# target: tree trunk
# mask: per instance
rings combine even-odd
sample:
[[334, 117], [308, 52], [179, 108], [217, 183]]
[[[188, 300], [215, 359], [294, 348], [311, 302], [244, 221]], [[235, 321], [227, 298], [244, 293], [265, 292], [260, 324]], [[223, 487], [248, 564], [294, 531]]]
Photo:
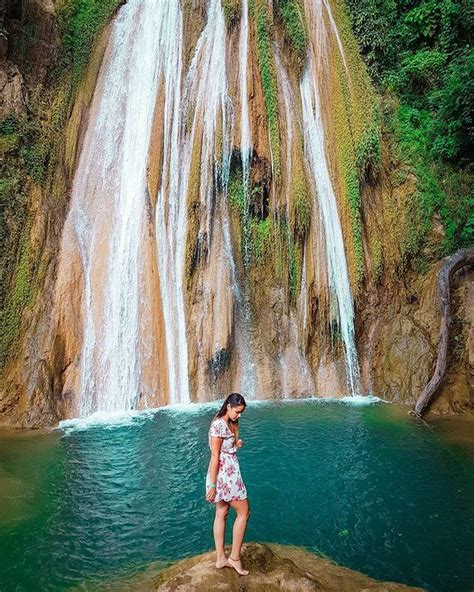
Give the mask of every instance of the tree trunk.
[[459, 251], [447, 259], [440, 271], [438, 277], [438, 283], [440, 310], [440, 317], [441, 315], [438, 349], [437, 363], [433, 376], [417, 400], [414, 409], [412, 413], [418, 417], [422, 416], [432, 399], [441, 383], [445, 373], [447, 365], [449, 330], [452, 319], [451, 312], [450, 283], [455, 272], [465, 266], [474, 264], [474, 249], [464, 249]]

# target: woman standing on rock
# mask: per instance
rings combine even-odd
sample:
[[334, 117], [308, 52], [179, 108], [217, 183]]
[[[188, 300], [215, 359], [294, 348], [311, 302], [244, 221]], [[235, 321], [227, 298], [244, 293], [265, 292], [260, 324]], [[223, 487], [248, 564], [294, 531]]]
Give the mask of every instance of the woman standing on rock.
[[[248, 571], [243, 569], [240, 558], [240, 553], [249, 515], [249, 508], [246, 488], [242, 480], [238, 461], [235, 450], [243, 446], [243, 441], [238, 438], [238, 421], [245, 409], [246, 405], [245, 399], [238, 393], [232, 393], [227, 397], [219, 411], [214, 417], [209, 430], [209, 445], [212, 452], [206, 479], [206, 499], [215, 505], [216, 510], [213, 528], [217, 557], [216, 568], [232, 567], [241, 575], [248, 575]], [[237, 514], [233, 528], [232, 549], [228, 559], [225, 554], [224, 547], [226, 519], [230, 507], [234, 508]]]

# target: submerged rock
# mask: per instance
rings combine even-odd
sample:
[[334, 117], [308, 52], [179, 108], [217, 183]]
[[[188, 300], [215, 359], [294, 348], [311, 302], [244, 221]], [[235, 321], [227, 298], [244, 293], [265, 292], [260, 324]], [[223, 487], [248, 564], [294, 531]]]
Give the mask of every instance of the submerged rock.
[[[150, 568], [147, 573], [119, 585], [121, 590], [152, 590], [158, 592], [210, 592], [214, 591], [265, 592], [281, 591], [304, 592], [316, 591], [335, 592], [360, 592], [416, 591], [422, 589], [391, 582], [379, 582], [359, 572], [342, 567], [323, 557], [315, 555], [302, 548], [282, 545], [250, 543], [243, 546], [242, 559], [244, 565], [251, 573], [247, 576], [240, 577], [232, 568], [215, 569], [215, 552], [209, 552], [193, 557], [185, 559], [157, 574]], [[113, 586], [105, 589], [120, 589]]]

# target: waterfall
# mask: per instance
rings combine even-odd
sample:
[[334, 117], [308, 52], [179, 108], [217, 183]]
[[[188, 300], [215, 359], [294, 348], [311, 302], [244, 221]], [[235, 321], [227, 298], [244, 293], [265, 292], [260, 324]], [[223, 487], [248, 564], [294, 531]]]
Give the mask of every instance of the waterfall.
[[[346, 73], [349, 77], [349, 70], [347, 64], [343, 47], [336, 24], [333, 17], [330, 5], [328, 0], [324, 0], [324, 6], [326, 10], [328, 16], [332, 31], [336, 39]], [[318, 8], [321, 20], [323, 18], [321, 5], [319, 4]]]
[[313, 187], [313, 227], [318, 224], [315, 213], [319, 210], [323, 225], [327, 263], [328, 283], [331, 300], [336, 303], [338, 324], [344, 346], [346, 367], [346, 380], [351, 393], [355, 394], [359, 389], [359, 367], [354, 335], [354, 311], [347, 264], [345, 254], [342, 230], [337, 208], [336, 198], [332, 184], [327, 161], [319, 79], [328, 75], [327, 52], [327, 34], [324, 24], [321, 3], [317, 2], [315, 11], [312, 2], [308, 0], [306, 4], [311, 30], [315, 31], [315, 35], [311, 36], [309, 57], [300, 84], [300, 89], [303, 111], [304, 133], [304, 148]]
[[[239, 72], [240, 94], [240, 147], [242, 170], [243, 194], [243, 263], [246, 268], [249, 264], [249, 255], [248, 246], [249, 241], [250, 161], [252, 150], [250, 124], [248, 105], [248, 87], [247, 83], [248, 65], [249, 22], [248, 17], [248, 0], [242, 0], [242, 9], [239, 39]], [[241, 289], [236, 275], [234, 275], [234, 287], [242, 335], [238, 340], [238, 345], [243, 363], [242, 381], [242, 388], [248, 393], [251, 398], [255, 397], [256, 385], [255, 366], [251, 333], [251, 318], [248, 289], [246, 281]], [[227, 224], [226, 229], [227, 242], [230, 246], [230, 237]]]
[[64, 240], [70, 249], [75, 248], [82, 263], [84, 289], [83, 306], [83, 336], [79, 375], [80, 379], [77, 408], [79, 415], [84, 416], [96, 411], [113, 411], [135, 408], [140, 395], [142, 363], [139, 339], [141, 299], [139, 262], [147, 197], [146, 168], [157, 83], [158, 64], [157, 60], [159, 37], [156, 32], [160, 25], [160, 2], [131, 0], [119, 12], [115, 20], [97, 84], [82, 150], [73, 182], [70, 211], [66, 222]]
[[[280, 344], [279, 358], [281, 370], [283, 394], [284, 398], [289, 396], [290, 377], [298, 376], [298, 387], [301, 392], [313, 394], [315, 389], [308, 363], [304, 355], [304, 348], [300, 347], [301, 339], [298, 338], [298, 313], [306, 314], [305, 310], [301, 311], [301, 306], [298, 301], [296, 311], [289, 310], [287, 324], [284, 337], [286, 341], [283, 351], [281, 342]], [[293, 144], [298, 122], [297, 115], [294, 108], [296, 102], [287, 72], [283, 63], [279, 46], [275, 44], [274, 51], [279, 92], [282, 99], [286, 133], [286, 159], [285, 170], [286, 178], [285, 199], [286, 221], [285, 227], [288, 250], [287, 257], [291, 259], [291, 243], [292, 239], [290, 225], [290, 210]], [[304, 263], [303, 259], [303, 277], [305, 276]], [[302, 289], [306, 290], [306, 286], [302, 282]]]
[[242, 167], [242, 173], [244, 200], [244, 265], [248, 265], [249, 261], [248, 244], [249, 189], [250, 171], [251, 142], [248, 103], [247, 70], [248, 72], [248, 43], [249, 33], [248, 10], [248, 4], [247, 0], [242, 0], [242, 12], [240, 28], [239, 45], [239, 66], [240, 100], [241, 113], [240, 122], [240, 147]]
[[[230, 234], [227, 195], [233, 140], [233, 110], [228, 89], [226, 65], [226, 31], [223, 11], [220, 0], [209, 0], [207, 23], [198, 41], [186, 82], [184, 112], [192, 115], [192, 131], [189, 141], [191, 146], [201, 141], [200, 176], [199, 192], [202, 208], [199, 236], [209, 260], [215, 261], [214, 267], [209, 267], [208, 274], [201, 274], [200, 292], [204, 295], [200, 320], [194, 320], [202, 329], [202, 333], [210, 333], [212, 352], [214, 356], [219, 354], [218, 333], [222, 320], [219, 315], [226, 301], [227, 277], [237, 309], [238, 327], [234, 330], [242, 369], [241, 385], [252, 397], [255, 391], [254, 366], [249, 346], [249, 339], [245, 297], [239, 283]], [[198, 343], [201, 366], [200, 372], [204, 374], [209, 357], [204, 343]], [[247, 111], [247, 128], [245, 156], [247, 180], [250, 149], [250, 137]], [[221, 253], [214, 253], [220, 243], [224, 247]], [[201, 138], [197, 138], [198, 126], [201, 126]], [[243, 43], [246, 52], [246, 30]], [[213, 211], [215, 220], [211, 217]]]
[[164, 101], [163, 108], [163, 160], [161, 181], [158, 192], [155, 217], [157, 255], [159, 271], [159, 280], [164, 318], [170, 403], [186, 403], [190, 402], [188, 375], [188, 346], [187, 342], [184, 297], [184, 274], [187, 222], [186, 193], [188, 181], [192, 147], [192, 138], [183, 143], [183, 116], [181, 108], [182, 96], [181, 84], [182, 74], [183, 28], [181, 8], [179, 2], [166, 2], [162, 1], [159, 8], [161, 13], [160, 27], [156, 34], [160, 41], [157, 59], [159, 66], [159, 74]]
[[[280, 186], [271, 185], [270, 211], [284, 211], [288, 262], [298, 249], [295, 267], [302, 265], [300, 295], [295, 302], [283, 285], [262, 284], [273, 310], [263, 310], [258, 283], [262, 269], [250, 268], [249, 247], [251, 160], [256, 159], [255, 178], [263, 174], [258, 159], [266, 154], [259, 123], [258, 75], [249, 76], [250, 25], [248, 0], [242, 0], [239, 39], [226, 24], [221, 0], [206, 0], [205, 22], [190, 44], [185, 34], [185, 20], [193, 9], [179, 0], [130, 0], [117, 12], [101, 65], [72, 188], [71, 205], [64, 229], [60, 270], [63, 284], [79, 291], [80, 312], [75, 310], [64, 323], [81, 321], [77, 339], [80, 358], [76, 376], [68, 375], [68, 388], [77, 389], [77, 409], [79, 416], [141, 408], [164, 401], [174, 404], [214, 398], [222, 389], [234, 384], [252, 399], [263, 384], [282, 385], [285, 397], [315, 392], [306, 351], [312, 337], [328, 331], [311, 316], [312, 267], [325, 272], [331, 313], [336, 320], [344, 348], [347, 385], [353, 394], [359, 389], [359, 369], [354, 337], [354, 313], [341, 225], [327, 159], [323, 108], [327, 103], [323, 81], [329, 79], [328, 34], [334, 35], [347, 71], [343, 47], [327, 0], [305, 0], [305, 9], [311, 32], [309, 55], [299, 86], [276, 39], [273, 43], [281, 120], [284, 175]], [[311, 223], [304, 246], [297, 243], [290, 226], [293, 171], [305, 168], [312, 193]], [[232, 155], [239, 149], [245, 206], [240, 224], [231, 212], [228, 193]], [[228, 47], [238, 48], [238, 61], [232, 62]], [[68, 259], [72, 254], [79, 265], [68, 271]], [[267, 313], [270, 319], [281, 319], [269, 330]]]

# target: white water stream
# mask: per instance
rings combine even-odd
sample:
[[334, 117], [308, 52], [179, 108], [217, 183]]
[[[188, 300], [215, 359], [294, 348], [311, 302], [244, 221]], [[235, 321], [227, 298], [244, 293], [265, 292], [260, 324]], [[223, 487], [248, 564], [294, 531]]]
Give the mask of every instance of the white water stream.
[[[185, 72], [183, 15], [180, 2], [163, 0], [130, 0], [118, 11], [100, 72], [73, 184], [71, 206], [64, 240], [74, 241], [83, 267], [83, 335], [79, 373], [78, 412], [81, 418], [96, 412], [108, 413], [137, 408], [142, 388], [144, 365], [147, 349], [143, 312], [147, 307], [142, 283], [152, 281], [142, 267], [149, 215], [156, 197], [155, 226], [159, 292], [163, 315], [166, 361], [156, 360], [157, 372], [166, 368], [170, 404], [189, 403], [193, 398], [189, 382], [189, 334], [195, 330], [198, 353], [204, 376], [208, 357], [220, 354], [225, 348], [218, 330], [223, 311], [234, 317], [234, 343], [239, 359], [241, 389], [251, 397], [256, 396], [257, 380], [247, 285], [241, 285], [233, 250], [227, 194], [234, 137], [234, 114], [228, 86], [228, 37], [221, 0], [208, 0], [207, 19]], [[288, 221], [294, 131], [298, 124], [304, 128], [305, 154], [314, 191], [313, 215], [319, 211], [322, 220], [312, 220], [315, 228], [323, 224], [329, 287], [332, 299], [337, 303], [338, 325], [344, 345], [348, 385], [352, 394], [358, 391], [359, 371], [354, 341], [353, 310], [342, 232], [326, 157], [319, 77], [326, 66], [327, 36], [322, 11], [326, 10], [344, 60], [342, 46], [327, 1], [306, 0], [312, 35], [308, 61], [300, 86], [303, 121], [298, 123], [299, 115], [289, 78], [276, 51], [278, 81], [284, 109], [280, 116], [286, 120], [286, 207]], [[250, 168], [252, 149], [248, 86], [249, 24], [248, 1], [243, 0], [239, 39], [240, 148], [244, 190], [245, 212], [248, 216]], [[186, 319], [186, 246], [189, 232], [188, 201], [197, 161], [199, 173], [197, 243], [199, 247], [199, 267], [209, 270], [197, 279], [201, 297], [199, 318]], [[287, 351], [296, 346], [299, 371], [310, 375], [301, 345], [307, 321], [305, 252], [297, 317], [291, 314]], [[157, 196], [150, 196], [147, 176], [155, 110], [159, 109], [162, 150]], [[289, 364], [282, 349], [280, 356], [283, 385], [289, 385]], [[299, 339], [297, 328], [303, 326]]]
[[146, 180], [146, 166], [157, 86], [159, 38], [156, 32], [162, 22], [157, 0], [144, 3], [139, 0], [130, 0], [119, 12], [115, 20], [91, 109], [91, 115], [73, 185], [68, 225], [76, 239], [82, 261], [84, 282], [84, 329], [81, 359], [78, 412], [81, 417], [99, 409], [108, 412], [134, 408], [140, 392], [141, 350], [138, 340], [140, 320], [140, 272], [139, 257], [147, 197]]
[[323, 222], [329, 288], [332, 301], [336, 302], [338, 324], [345, 350], [346, 376], [348, 387], [353, 395], [359, 392], [359, 368], [357, 352], [355, 345], [354, 322], [354, 311], [342, 231], [335, 194], [330, 175], [326, 153], [325, 134], [321, 103], [320, 77], [324, 80], [328, 73], [328, 43], [321, 1], [306, 0], [306, 5], [310, 28], [315, 34], [310, 36], [310, 48], [308, 60], [300, 85], [300, 89], [303, 111], [305, 153], [313, 187], [313, 223], [316, 227], [318, 222], [315, 218], [315, 212], [319, 211]]

